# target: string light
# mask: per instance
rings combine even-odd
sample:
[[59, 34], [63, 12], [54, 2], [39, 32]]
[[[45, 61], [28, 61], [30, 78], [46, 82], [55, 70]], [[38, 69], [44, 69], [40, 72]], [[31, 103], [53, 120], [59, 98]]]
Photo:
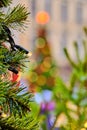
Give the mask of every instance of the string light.
[[29, 57], [32, 56], [32, 52], [29, 52], [28, 55]]

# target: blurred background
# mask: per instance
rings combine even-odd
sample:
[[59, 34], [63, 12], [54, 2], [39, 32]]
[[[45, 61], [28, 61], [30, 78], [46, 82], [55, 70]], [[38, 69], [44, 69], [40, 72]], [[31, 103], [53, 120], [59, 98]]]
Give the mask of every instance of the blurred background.
[[[73, 127], [75, 126], [79, 127], [81, 122], [82, 123], [81, 127], [83, 127], [84, 122], [87, 121], [87, 116], [83, 116], [87, 113], [87, 76], [87, 66], [84, 70], [84, 66], [86, 66], [87, 60], [84, 56], [85, 48], [82, 43], [87, 38], [83, 30], [83, 28], [87, 26], [87, 0], [40, 0], [29, 0], [23, 1], [25, 0], [17, 1], [19, 0], [14, 0], [14, 5], [20, 2], [26, 6], [30, 13], [28, 20], [28, 24], [26, 24], [26, 28], [25, 32], [15, 32], [16, 36], [15, 37], [16, 41], [27, 49], [32, 52], [32, 56], [30, 58], [30, 62], [26, 72], [25, 77], [21, 81], [29, 86], [28, 90], [35, 94], [35, 100], [38, 105], [34, 106], [33, 110], [38, 114], [38, 116], [43, 114], [46, 118], [41, 118], [42, 120], [46, 119], [42, 125], [42, 130], [54, 130], [50, 127], [55, 127], [55, 130], [58, 130], [60, 126], [66, 124], [66, 122], [74, 120], [78, 122], [73, 122], [72, 129], [65, 128], [61, 128], [61, 130], [78, 130]], [[70, 64], [66, 57], [64, 53], [64, 48], [67, 48], [69, 55], [72, 59], [77, 65], [72, 63]], [[74, 48], [74, 43], [77, 42], [76, 47], [78, 46], [78, 50]], [[87, 53], [85, 53], [85, 57], [87, 57]], [[48, 122], [47, 126], [46, 126], [46, 121]], [[85, 128], [80, 130], [86, 130]], [[85, 59], [84, 62], [81, 60]], [[67, 120], [70, 119], [72, 118], [72, 120]], [[60, 76], [62, 79], [61, 81]], [[87, 128], [87, 123], [86, 126]]]
[[[81, 57], [83, 55], [83, 51], [81, 43], [82, 39], [84, 38], [83, 27], [87, 25], [87, 16], [86, 12], [87, 8], [87, 0], [73, 0], [75, 1], [69, 0], [41, 0], [41, 2], [38, 0], [27, 0], [25, 1], [21, 0], [21, 3], [26, 5], [30, 13], [29, 18], [29, 22], [26, 31], [16, 38], [19, 39], [19, 44], [22, 44], [24, 47], [29, 48], [30, 52], [31, 50], [33, 55], [34, 55], [34, 52], [33, 51], [35, 47], [35, 38], [37, 37], [38, 29], [41, 26], [46, 27], [47, 34], [46, 35], [47, 38], [50, 44], [51, 52], [52, 55], [55, 60], [57, 65], [59, 66], [61, 71], [61, 75], [65, 73], [64, 72], [67, 74], [70, 69], [69, 66], [67, 59], [65, 57], [63, 50], [64, 47], [67, 47], [69, 50], [71, 56], [76, 60], [75, 57], [75, 53], [73, 47], [73, 42], [76, 41], [78, 42]], [[38, 15], [41, 11], [43, 15], [44, 15], [43, 13], [46, 13], [47, 16], [41, 16], [39, 17], [45, 17], [41, 19], [43, 21], [37, 20]], [[19, 1], [14, 0], [14, 4], [20, 3], [19, 2]]]

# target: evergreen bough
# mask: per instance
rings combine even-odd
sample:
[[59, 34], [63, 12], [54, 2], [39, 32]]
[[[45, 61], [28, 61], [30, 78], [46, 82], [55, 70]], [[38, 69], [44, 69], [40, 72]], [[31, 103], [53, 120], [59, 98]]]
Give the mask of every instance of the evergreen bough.
[[[15, 29], [19, 28], [23, 29], [25, 26], [29, 12], [27, 10], [24, 5], [19, 4], [12, 9], [10, 7], [11, 2], [12, 4], [12, 0], [0, 0], [0, 130], [39, 130], [39, 126], [36, 117], [33, 117], [33, 113], [30, 107], [31, 102], [32, 98], [32, 94], [28, 92], [26, 92], [24, 93], [23, 91], [25, 88], [18, 87], [18, 83], [10, 81], [10, 80], [8, 77], [9, 71], [12, 71], [12, 73], [18, 73], [19, 69], [21, 72], [25, 66], [25, 62], [27, 61], [27, 51], [23, 48], [18, 45], [15, 45], [15, 43], [12, 37], [10, 29], [12, 28]], [[6, 13], [2, 10], [3, 6], [4, 8], [8, 7], [8, 11]], [[7, 41], [10, 45], [13, 45], [8, 48], [6, 45]]]

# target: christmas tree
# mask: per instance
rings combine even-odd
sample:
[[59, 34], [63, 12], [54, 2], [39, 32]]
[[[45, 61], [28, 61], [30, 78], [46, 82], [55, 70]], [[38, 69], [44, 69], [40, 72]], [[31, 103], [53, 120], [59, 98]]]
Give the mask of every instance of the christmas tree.
[[[85, 40], [82, 41], [82, 42], [84, 54], [83, 58], [81, 58], [79, 49], [78, 48], [78, 43], [76, 42], [74, 42], [74, 46], [76, 54], [77, 61], [72, 60], [72, 59], [67, 49], [68, 48], [64, 48], [64, 51], [67, 58], [69, 62], [72, 67], [72, 70], [70, 80], [66, 84], [59, 76], [56, 80], [56, 86], [53, 91], [54, 95], [54, 98], [56, 102], [56, 111], [55, 109], [56, 115], [56, 119], [54, 123], [53, 128], [52, 130], [54, 129], [54, 126], [60, 127], [60, 130], [86, 130], [87, 128], [87, 94], [87, 41]], [[87, 37], [87, 30], [85, 27], [84, 30]]]
[[45, 27], [44, 26], [40, 26], [42, 27], [39, 27], [37, 32], [37, 36], [35, 40], [35, 47], [34, 51], [35, 57], [35, 62], [33, 66], [32, 64], [31, 70], [30, 70], [28, 75], [29, 87], [30, 91], [34, 92], [41, 91], [48, 89], [48, 90], [52, 90], [55, 85], [55, 79], [57, 72], [56, 70], [57, 66], [56, 66], [51, 54], [50, 45], [50, 44], [47, 39], [47, 31]]
[[[55, 81], [57, 73], [57, 67], [53, 58], [51, 54], [51, 47], [50, 43], [47, 38], [47, 30], [45, 26], [39, 26], [37, 30], [36, 29], [37, 35], [35, 39], [35, 45], [33, 55], [34, 53], [34, 61], [35, 62], [31, 63], [29, 71], [27, 74], [27, 80], [29, 84], [29, 91], [33, 92], [37, 101], [36, 101], [36, 105], [34, 104], [33, 108], [36, 114], [41, 120], [42, 121], [41, 126], [42, 130], [50, 130], [51, 126], [50, 121], [51, 113], [54, 109], [55, 105], [54, 101], [52, 99], [52, 91], [55, 86]], [[41, 99], [41, 102], [38, 101]], [[37, 108], [37, 113], [36, 111]], [[36, 98], [37, 97], [39, 98]]]
[[[32, 99], [32, 94], [28, 92], [24, 93], [23, 90], [26, 88], [20, 87], [19, 88], [19, 83], [16, 81], [19, 71], [23, 71], [24, 66], [25, 68], [25, 63], [28, 59], [28, 54], [29, 52], [27, 50], [15, 43], [15, 41], [12, 35], [11, 28], [14, 29], [21, 29], [25, 27], [26, 21], [29, 13], [28, 12], [24, 5], [19, 4], [11, 9], [10, 6], [11, 2], [12, 4], [12, 0], [0, 0], [0, 130], [39, 130], [39, 128], [38, 121], [33, 117], [33, 113], [30, 107], [30, 106]], [[11, 78], [14, 77], [14, 74], [16, 76], [15, 79], [15, 80]], [[6, 7], [7, 11], [3, 12]], [[9, 43], [9, 47], [8, 45]]]

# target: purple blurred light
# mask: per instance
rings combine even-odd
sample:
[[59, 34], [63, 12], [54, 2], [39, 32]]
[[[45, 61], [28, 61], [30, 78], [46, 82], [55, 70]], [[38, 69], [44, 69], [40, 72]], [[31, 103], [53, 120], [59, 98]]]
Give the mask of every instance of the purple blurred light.
[[45, 112], [54, 110], [55, 106], [55, 102], [51, 101], [52, 102], [47, 103], [49, 102], [42, 102], [41, 105], [41, 112]]

